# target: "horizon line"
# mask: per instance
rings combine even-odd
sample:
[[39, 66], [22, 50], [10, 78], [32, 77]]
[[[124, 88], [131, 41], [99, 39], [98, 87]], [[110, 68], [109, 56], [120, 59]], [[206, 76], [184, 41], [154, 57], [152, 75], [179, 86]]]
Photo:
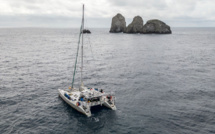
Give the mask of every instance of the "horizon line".
[[[45, 27], [47, 26], [41, 27], [33, 26], [19, 27], [12, 27], [14, 26], [8, 27], [1, 27], [0, 25], [0, 29], [9, 28], [48, 28], [53, 29], [51, 28], [55, 29], [54, 28], [58, 29], [63, 28], [61, 29], [67, 28], [65, 29], [70, 28], [74, 29], [78, 29], [81, 27]], [[192, 26], [194, 27], [190, 26], [177, 26], [175, 27], [170, 27], [173, 28], [215, 28], [215, 26], [208, 26], [210, 27], [206, 26], [198, 26], [200, 27]], [[91, 29], [100, 29], [105, 28], [109, 29], [111, 27], [91, 27]], [[86, 28], [89, 29], [89, 28], [90, 27]]]

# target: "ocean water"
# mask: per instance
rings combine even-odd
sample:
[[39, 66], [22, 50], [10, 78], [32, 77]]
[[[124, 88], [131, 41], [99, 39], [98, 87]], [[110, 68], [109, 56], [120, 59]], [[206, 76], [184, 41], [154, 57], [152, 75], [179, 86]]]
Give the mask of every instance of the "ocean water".
[[[116, 96], [116, 102], [117, 110], [113, 111], [104, 107], [98, 107], [92, 108], [92, 117], [88, 118], [70, 107], [58, 95], [57, 88], [68, 88], [71, 84], [77, 46], [79, 29], [22, 28], [2, 28], [0, 31], [0, 134], [29, 134], [33, 133], [56, 134], [66, 133], [77, 134], [90, 134], [94, 133], [105, 134], [113, 133], [148, 134], [210, 134], [215, 133], [215, 28], [172, 28], [173, 34], [165, 35], [161, 35], [151, 34], [147, 35], [137, 34], [110, 34], [107, 29], [91, 29], [92, 34], [85, 35], [84, 54], [84, 84], [90, 87], [94, 87], [103, 88], [106, 92], [114, 91]], [[79, 86], [80, 76], [80, 64], [78, 64], [75, 86]]]

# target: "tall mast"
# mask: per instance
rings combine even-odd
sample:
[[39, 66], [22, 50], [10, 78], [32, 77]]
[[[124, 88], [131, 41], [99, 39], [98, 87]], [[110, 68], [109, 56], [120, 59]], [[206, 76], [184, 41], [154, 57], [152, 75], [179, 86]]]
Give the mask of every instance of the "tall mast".
[[84, 5], [83, 3], [83, 8], [82, 21], [82, 40], [81, 53], [81, 86], [83, 86], [83, 40], [84, 42], [83, 37], [84, 33], [83, 35], [84, 25]]
[[83, 36], [84, 22], [84, 6], [83, 4], [83, 8], [82, 23], [80, 29], [79, 37], [77, 50], [75, 63], [74, 70], [73, 74], [72, 85], [71, 89], [73, 89], [74, 81], [76, 70], [77, 61], [78, 57], [79, 49], [81, 36], [82, 34], [82, 43], [81, 50], [82, 48], [81, 53], [82, 53], [81, 64], [81, 86], [83, 86], [82, 74], [83, 66]]

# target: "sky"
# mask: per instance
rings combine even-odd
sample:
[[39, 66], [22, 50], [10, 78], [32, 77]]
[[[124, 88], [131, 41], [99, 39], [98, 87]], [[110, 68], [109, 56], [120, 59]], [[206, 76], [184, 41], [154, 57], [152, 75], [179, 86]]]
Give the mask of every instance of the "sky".
[[159, 19], [167, 24], [172, 27], [215, 27], [215, 0], [0, 0], [0, 27], [47, 27], [60, 28], [69, 27], [76, 28], [80, 27], [81, 20], [82, 14], [82, 4], [85, 4], [85, 26], [88, 28], [110, 28], [111, 24], [112, 17], [118, 13], [120, 13], [125, 17], [126, 21], [126, 26], [130, 24], [135, 16], [139, 15], [143, 18], [144, 24], [151, 19]]

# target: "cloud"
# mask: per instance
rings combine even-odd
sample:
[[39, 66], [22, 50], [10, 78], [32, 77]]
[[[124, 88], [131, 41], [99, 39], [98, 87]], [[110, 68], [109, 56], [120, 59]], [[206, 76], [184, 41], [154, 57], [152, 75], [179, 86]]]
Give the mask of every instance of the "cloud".
[[[65, 23], [71, 23], [70, 26], [78, 26], [80, 22], [79, 21], [82, 15], [82, 5], [84, 2], [86, 9], [85, 16], [89, 20], [89, 24], [92, 24], [92, 27], [96, 27], [99, 23], [101, 26], [108, 27], [111, 25], [104, 21], [110, 20], [107, 22], [109, 23], [112, 17], [118, 13], [124, 15], [127, 20], [128, 25], [135, 15], [140, 15], [143, 19], [145, 23], [147, 20], [156, 18], [164, 21], [168, 24], [175, 26], [180, 26], [180, 21], [182, 26], [187, 25], [188, 26], [192, 26], [192, 24], [197, 24], [201, 21], [201, 26], [204, 26], [204, 20], [215, 26], [215, 15], [214, 17], [215, 10], [214, 6], [215, 2], [214, 0], [176, 0], [141, 0], [137, 1], [133, 0], [78, 0], [80, 1], [72, 0], [10, 0], [6, 0], [1, 2], [0, 9], [1, 9], [0, 16], [0, 20], [3, 20], [0, 23], [0, 27], [7, 25], [6, 21], [8, 21], [8, 26], [20, 26], [15, 23], [20, 24], [22, 22], [28, 25], [35, 25], [37, 21], [37, 25], [50, 26], [49, 22], [53, 23], [57, 23], [52, 26], [59, 26]], [[97, 19], [98, 23], [91, 23], [97, 21]], [[205, 26], [209, 25], [205, 22]]]

